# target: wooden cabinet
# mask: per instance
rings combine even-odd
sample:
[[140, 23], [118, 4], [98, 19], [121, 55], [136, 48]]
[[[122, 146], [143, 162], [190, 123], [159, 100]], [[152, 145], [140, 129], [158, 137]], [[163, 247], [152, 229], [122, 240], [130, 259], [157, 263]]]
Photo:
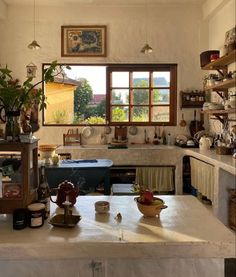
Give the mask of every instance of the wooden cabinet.
[[32, 143], [28, 143], [10, 142], [12, 143], [2, 142], [0, 144], [0, 165], [1, 173], [0, 183], [1, 187], [0, 202], [0, 213], [12, 213], [15, 209], [22, 208], [26, 208], [28, 204], [32, 203], [36, 198], [36, 191], [38, 184], [38, 145], [37, 141]]
[[[206, 65], [201, 69], [206, 70], [216, 70], [218, 71], [220, 75], [224, 76], [226, 75], [228, 71], [228, 67], [231, 63], [235, 62], [236, 50], [236, 49], [226, 55]], [[212, 86], [205, 87], [205, 90], [208, 90], [216, 92], [219, 96], [223, 98], [227, 98], [228, 94], [228, 89], [236, 86], [236, 78], [234, 77], [218, 83]], [[226, 110], [206, 110], [202, 111], [202, 113], [211, 114], [213, 115], [219, 120], [223, 123], [228, 118], [228, 114], [235, 113], [235, 109], [230, 109]]]

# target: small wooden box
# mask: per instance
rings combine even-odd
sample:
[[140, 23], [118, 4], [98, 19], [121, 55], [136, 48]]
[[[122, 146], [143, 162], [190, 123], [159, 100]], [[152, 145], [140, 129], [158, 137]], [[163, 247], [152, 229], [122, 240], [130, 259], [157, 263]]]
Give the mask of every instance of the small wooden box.
[[216, 150], [216, 154], [221, 155], [231, 155], [232, 153], [232, 149], [230, 148], [228, 148], [224, 146], [217, 146]]
[[209, 51], [205, 51], [200, 54], [200, 63], [201, 67], [203, 67], [209, 63], [211, 62], [211, 55], [214, 54], [218, 54], [221, 52], [218, 50], [207, 50]]

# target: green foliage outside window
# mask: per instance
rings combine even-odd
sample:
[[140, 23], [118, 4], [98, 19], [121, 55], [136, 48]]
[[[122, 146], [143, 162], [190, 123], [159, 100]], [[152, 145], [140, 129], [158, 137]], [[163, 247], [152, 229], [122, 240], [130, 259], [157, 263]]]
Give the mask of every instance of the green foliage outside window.
[[58, 124], [63, 124], [67, 122], [68, 120], [68, 112], [65, 110], [55, 110], [57, 111], [53, 112], [53, 122], [57, 123]]
[[93, 96], [93, 94], [92, 89], [89, 83], [86, 79], [82, 79], [81, 82], [80, 86], [78, 86], [74, 92], [74, 111], [75, 115], [79, 118], [84, 115], [87, 109], [87, 107], [88, 103], [92, 100]]

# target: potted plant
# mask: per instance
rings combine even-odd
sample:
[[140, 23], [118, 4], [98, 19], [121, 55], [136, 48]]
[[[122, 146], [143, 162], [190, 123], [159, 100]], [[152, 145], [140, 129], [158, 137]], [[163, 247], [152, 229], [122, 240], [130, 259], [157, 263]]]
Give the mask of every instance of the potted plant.
[[[60, 74], [63, 74], [63, 68], [57, 64], [57, 61], [53, 61], [48, 68], [44, 70], [42, 79], [34, 84], [32, 83], [33, 77], [28, 78], [21, 84], [19, 80], [12, 77], [12, 72], [7, 66], [4, 68], [0, 68], [0, 120], [6, 123], [5, 134], [5, 138], [10, 141], [13, 140], [18, 140], [19, 126], [17, 122], [20, 115], [22, 111], [26, 110], [33, 105], [38, 105], [40, 109], [47, 106], [41, 88], [37, 88], [38, 85], [44, 82], [50, 82], [54, 81], [54, 77]], [[17, 135], [13, 133], [16, 131]]]

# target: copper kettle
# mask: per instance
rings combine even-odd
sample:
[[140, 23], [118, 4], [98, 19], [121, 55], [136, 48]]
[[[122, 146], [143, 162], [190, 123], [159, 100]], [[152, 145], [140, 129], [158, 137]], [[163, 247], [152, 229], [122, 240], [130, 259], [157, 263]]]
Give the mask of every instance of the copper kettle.
[[55, 202], [51, 197], [51, 201], [55, 203], [60, 207], [63, 207], [63, 202], [67, 201], [66, 200], [66, 196], [68, 196], [69, 203], [70, 201], [71, 203], [71, 207], [76, 203], [76, 199], [79, 194], [79, 188], [74, 186], [74, 184], [66, 180], [64, 182], [60, 183], [56, 189], [52, 189], [52, 191], [55, 190], [57, 191], [56, 200]]

